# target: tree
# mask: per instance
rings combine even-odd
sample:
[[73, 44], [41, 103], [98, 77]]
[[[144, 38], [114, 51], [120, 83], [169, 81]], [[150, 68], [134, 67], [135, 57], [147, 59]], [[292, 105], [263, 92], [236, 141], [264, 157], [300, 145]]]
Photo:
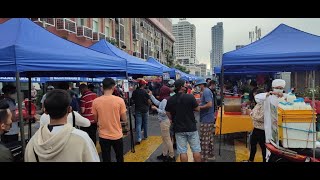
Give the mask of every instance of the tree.
[[167, 48], [164, 52], [164, 53], [166, 56], [167, 65], [170, 67], [171, 67], [175, 64], [174, 63], [173, 57], [171, 53]]
[[118, 47], [118, 45], [117, 40], [113, 39], [108, 39], [108, 42], [112, 44], [113, 45]]
[[182, 66], [178, 64], [177, 63], [174, 67], [177, 69], [179, 69], [179, 70], [188, 74], [190, 73], [190, 70], [187, 70], [186, 67]]

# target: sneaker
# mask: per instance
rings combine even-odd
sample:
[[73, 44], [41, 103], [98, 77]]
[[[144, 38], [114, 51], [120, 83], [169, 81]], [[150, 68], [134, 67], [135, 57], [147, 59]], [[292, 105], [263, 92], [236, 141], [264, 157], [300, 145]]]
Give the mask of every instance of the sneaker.
[[213, 157], [210, 157], [206, 159], [210, 161], [215, 161], [216, 159], [214, 155]]
[[161, 160], [166, 160], [167, 158], [167, 156], [165, 156], [162, 154], [156, 157], [158, 158], [156, 159]]
[[138, 141], [134, 144], [139, 145], [142, 143], [139, 141]]
[[168, 157], [166, 161], [164, 162], [176, 162], [176, 161], [175, 157]]

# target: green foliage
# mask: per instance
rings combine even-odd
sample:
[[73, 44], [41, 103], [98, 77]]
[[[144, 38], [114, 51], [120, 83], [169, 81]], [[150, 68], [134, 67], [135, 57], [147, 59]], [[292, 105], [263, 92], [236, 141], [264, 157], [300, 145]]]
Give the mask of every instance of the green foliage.
[[190, 73], [190, 71], [186, 69], [187, 68], [178, 64], [177, 63], [174, 67], [177, 69], [179, 69], [179, 70], [188, 74]]
[[[296, 96], [299, 97], [307, 97], [311, 99], [312, 97], [312, 88], [309, 88], [305, 89], [305, 91], [296, 93]], [[315, 93], [314, 91], [315, 97], [315, 99], [320, 100], [320, 87], [318, 86], [316, 87], [315, 88]]]

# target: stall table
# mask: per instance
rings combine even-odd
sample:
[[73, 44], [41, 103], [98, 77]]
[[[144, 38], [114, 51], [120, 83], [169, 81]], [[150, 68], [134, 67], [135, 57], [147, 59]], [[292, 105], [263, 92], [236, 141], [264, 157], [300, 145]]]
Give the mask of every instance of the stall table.
[[[253, 130], [253, 123], [251, 117], [248, 115], [226, 115], [223, 111], [222, 122], [222, 129], [221, 134], [226, 134], [240, 132], [249, 132]], [[220, 108], [217, 115], [216, 122], [215, 134], [217, 135], [220, 134], [220, 118], [221, 108]]]

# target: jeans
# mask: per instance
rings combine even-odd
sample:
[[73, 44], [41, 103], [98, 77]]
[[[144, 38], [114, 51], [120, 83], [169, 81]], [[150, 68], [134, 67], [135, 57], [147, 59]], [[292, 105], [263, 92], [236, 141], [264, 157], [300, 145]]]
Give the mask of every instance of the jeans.
[[102, 156], [103, 162], [111, 162], [111, 146], [112, 146], [115, 152], [116, 156], [117, 162], [124, 162], [123, 151], [123, 139], [121, 138], [117, 140], [112, 140], [104, 139], [100, 137], [99, 136], [100, 147], [101, 145]]
[[149, 114], [148, 112], [144, 113], [140, 112], [135, 112], [136, 120], [136, 124], [137, 122], [136, 126], [137, 140], [139, 142], [141, 142], [142, 138], [141, 136], [142, 124], [143, 126], [144, 134], [144, 138], [148, 138], [147, 131], [148, 125], [147, 127], [148, 119], [148, 114]]
[[87, 133], [92, 140], [95, 145], [96, 145], [97, 129], [97, 123], [90, 123], [92, 124], [88, 127], [80, 127], [80, 129], [86, 132], [87, 132]]
[[197, 130], [193, 132], [183, 132], [175, 133], [176, 140], [177, 146], [177, 153], [179, 154], [183, 154], [187, 153], [187, 144], [189, 143], [191, 149], [193, 153], [197, 153], [201, 152], [200, 138]]

